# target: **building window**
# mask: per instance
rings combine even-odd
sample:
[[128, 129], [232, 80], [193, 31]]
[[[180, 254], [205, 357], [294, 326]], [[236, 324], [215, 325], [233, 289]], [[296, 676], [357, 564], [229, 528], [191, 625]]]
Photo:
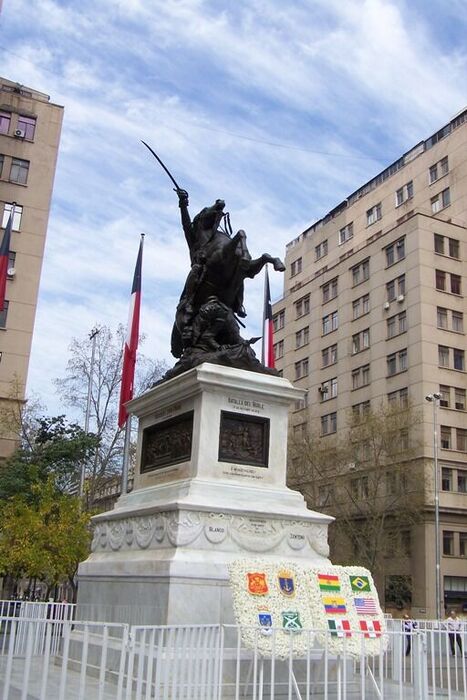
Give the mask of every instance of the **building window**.
[[297, 319], [301, 317], [310, 313], [310, 295], [308, 294], [295, 302], [296, 317]]
[[369, 279], [369, 259], [366, 259], [361, 263], [351, 268], [352, 276], [352, 281], [353, 287]]
[[467, 555], [467, 532], [460, 532], [459, 535], [459, 553], [461, 557], [466, 557]]
[[451, 468], [442, 467], [442, 478], [441, 482], [443, 491], [453, 491], [453, 472]]
[[444, 255], [444, 243], [445, 237], [439, 234], [434, 233], [434, 247], [435, 253]]
[[405, 274], [395, 279], [392, 280], [386, 284], [387, 301], [392, 302], [400, 297], [405, 295]]
[[337, 361], [337, 343], [322, 350], [322, 367], [326, 367], [335, 364]]
[[325, 303], [330, 300], [336, 298], [338, 294], [338, 278], [336, 277], [322, 286], [322, 302]]
[[450, 402], [450, 386], [441, 385], [439, 386], [440, 400], [440, 406], [445, 408], [449, 408]]
[[273, 345], [274, 355], [275, 360], [277, 360], [283, 357], [284, 353], [284, 342], [285, 341], [281, 340], [279, 341]]
[[408, 365], [407, 349], [404, 349], [398, 352], [394, 353], [387, 356], [387, 372], [388, 376], [392, 376], [407, 369]]
[[389, 339], [403, 333], [407, 331], [406, 322], [406, 312], [404, 311], [387, 319], [387, 338]]
[[452, 330], [456, 332], [463, 333], [463, 314], [462, 312], [452, 311]]
[[357, 299], [352, 302], [352, 308], [353, 320], [354, 320], [368, 313], [370, 309], [369, 304], [370, 299], [369, 294], [367, 294]]
[[463, 493], [467, 493], [467, 471], [463, 470], [458, 470], [457, 473], [457, 488], [458, 492]]
[[322, 319], [322, 334], [325, 335], [336, 330], [338, 327], [338, 313], [339, 312], [335, 311], [331, 313], [326, 315]]
[[279, 330], [283, 329], [285, 325], [285, 310], [281, 310], [273, 316], [273, 329], [275, 333]]
[[456, 431], [456, 448], [458, 451], [467, 452], [467, 429], [457, 428]]
[[12, 278], [13, 274], [14, 275], [16, 259], [16, 253], [17, 252], [9, 250], [8, 262], [7, 271], [8, 278]]
[[306, 392], [303, 398], [304, 399], [299, 399], [295, 401], [294, 406], [295, 411], [306, 409], [308, 406], [308, 392]]
[[447, 188], [441, 192], [430, 200], [431, 204], [432, 213], [435, 214], [450, 205], [450, 190], [451, 189]]
[[407, 408], [408, 404], [408, 388], [404, 386], [404, 388], [388, 393], [387, 397], [388, 405], [394, 408], [396, 407], [401, 408]]
[[4, 155], [2, 154], [0, 154], [0, 177], [2, 176], [4, 163]]
[[[23, 209], [23, 207], [16, 204], [13, 219], [13, 230], [18, 231], [20, 230], [21, 220]], [[4, 228], [6, 227], [10, 216], [13, 205], [9, 203], [5, 203], [4, 208], [2, 222], [1, 226]]]
[[449, 556], [454, 555], [454, 531], [447, 531], [443, 530], [443, 554]]
[[460, 255], [460, 245], [458, 239], [448, 238], [439, 234], [434, 233], [434, 247], [435, 253], [443, 255], [447, 255], [455, 259], [459, 259]]
[[309, 343], [309, 328], [308, 326], [296, 332], [295, 337], [296, 345], [296, 349], [300, 348]]
[[29, 161], [16, 158], [12, 158], [9, 181], [19, 184], [25, 184], [27, 183], [29, 167]]
[[466, 390], [462, 388], [457, 388], [457, 386], [454, 390], [454, 401], [455, 401], [454, 405], [456, 410], [464, 411], [466, 407]]
[[438, 363], [440, 367], [449, 367], [449, 348], [445, 346], [438, 345]]
[[308, 358], [305, 358], [295, 363], [295, 379], [297, 380], [302, 378], [308, 375], [309, 369], [309, 362]]
[[4, 134], [8, 134], [11, 122], [11, 113], [9, 112], [4, 111], [0, 111], [0, 133]]
[[9, 301], [5, 299], [3, 308], [0, 312], [0, 328], [5, 329], [6, 327], [7, 318], [9, 305]]
[[413, 181], [410, 181], [397, 190], [395, 195], [396, 201], [396, 207], [400, 206], [406, 201], [413, 198], [413, 191], [414, 193], [413, 185]]
[[446, 308], [441, 307], [437, 307], [437, 327], [443, 329], [447, 329], [448, 327], [448, 313]]
[[35, 131], [36, 123], [36, 119], [31, 117], [19, 116], [17, 125], [19, 130], [24, 131], [24, 138], [28, 140], [33, 140]]
[[357, 389], [369, 385], [370, 381], [370, 364], [365, 365], [357, 368], [352, 371], [352, 389]]
[[367, 226], [371, 225], [382, 218], [382, 207], [380, 202], [369, 209], [366, 213], [367, 222]]
[[452, 449], [451, 431], [451, 427], [447, 426], [440, 426], [440, 433], [441, 449]]
[[365, 350], [370, 347], [370, 329], [368, 328], [352, 336], [352, 355]]
[[456, 259], [459, 259], [460, 255], [460, 251], [459, 240], [451, 238], [448, 239], [448, 244], [449, 256]]
[[339, 245], [341, 245], [352, 238], [353, 238], [353, 222], [351, 222], [339, 230], [339, 237], [338, 241]]
[[390, 266], [401, 260], [405, 258], [405, 237], [402, 238], [390, 245], [385, 248], [386, 262], [386, 266]]
[[465, 356], [464, 350], [456, 349], [458, 348], [453, 348], [453, 365], [454, 369], [464, 371], [465, 367], [464, 358], [464, 354]]
[[327, 435], [331, 434], [336, 433], [337, 429], [337, 415], [336, 411], [331, 413], [323, 416], [321, 416], [321, 435]]
[[461, 290], [461, 276], [456, 274], [451, 273], [450, 276], [450, 289], [451, 293], [459, 295], [461, 295], [462, 291]]
[[364, 417], [364, 415], [369, 413], [370, 409], [370, 400], [365, 401], [357, 404], [352, 405], [351, 409], [354, 420], [358, 420]]
[[302, 271], [302, 257], [299, 257], [299, 258], [291, 263], [291, 277], [293, 277], [298, 274]]
[[449, 172], [448, 155], [433, 165], [429, 169], [429, 184], [431, 184]]
[[332, 379], [324, 381], [319, 388], [320, 397], [322, 402], [337, 397], [337, 378], [332, 378]]
[[324, 240], [316, 246], [315, 247], [315, 259], [318, 260], [323, 257], [327, 255], [328, 251], [328, 240]]

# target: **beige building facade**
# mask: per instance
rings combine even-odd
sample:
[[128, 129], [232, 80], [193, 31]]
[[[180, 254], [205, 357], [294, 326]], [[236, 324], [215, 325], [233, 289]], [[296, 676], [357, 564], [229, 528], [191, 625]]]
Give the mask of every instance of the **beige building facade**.
[[[48, 95], [0, 77], [0, 219], [2, 237], [13, 205], [16, 204], [12, 237], [5, 306], [0, 312], [0, 405], [8, 412], [24, 400], [45, 242], [63, 115], [63, 107], [51, 103]], [[15, 437], [3, 427], [0, 442], [0, 458], [9, 454], [15, 448]]]
[[[287, 245], [284, 295], [273, 307], [276, 365], [295, 385], [308, 390], [306, 401], [296, 406], [292, 416], [292, 434], [303, 427], [328, 439], [344, 430], [350, 415], [386, 404], [412, 405], [423, 417], [417, 432], [415, 459], [422, 466], [424, 495], [422, 522], [410, 528], [411, 541], [405, 557], [387, 570], [410, 578], [412, 593], [412, 614], [433, 617], [435, 613], [434, 427], [437, 427], [440, 492], [441, 596], [445, 605], [467, 613], [467, 378], [466, 366], [467, 288], [467, 109], [459, 113], [438, 132], [418, 144]], [[309, 504], [332, 515], [333, 502]], [[425, 396], [440, 393], [437, 412]], [[380, 596], [387, 583], [379, 580]]]

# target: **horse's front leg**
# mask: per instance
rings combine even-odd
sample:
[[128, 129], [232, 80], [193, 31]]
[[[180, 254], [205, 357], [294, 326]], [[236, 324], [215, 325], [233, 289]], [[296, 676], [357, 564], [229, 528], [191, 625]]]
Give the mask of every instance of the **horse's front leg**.
[[258, 258], [246, 261], [244, 266], [245, 274], [249, 277], [253, 277], [257, 275], [267, 263], [271, 263], [276, 271], [285, 271], [285, 266], [282, 261], [278, 258], [274, 258], [269, 254], [263, 254]]

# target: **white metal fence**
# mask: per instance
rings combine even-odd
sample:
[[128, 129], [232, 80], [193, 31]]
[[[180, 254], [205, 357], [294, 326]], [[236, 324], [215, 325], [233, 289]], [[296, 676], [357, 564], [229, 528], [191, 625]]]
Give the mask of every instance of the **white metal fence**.
[[[428, 700], [466, 698], [466, 628], [460, 631], [459, 640], [450, 638], [449, 632], [442, 624], [420, 621], [416, 629], [406, 633], [399, 621], [387, 621], [387, 639], [382, 641], [380, 653], [372, 656], [367, 655], [363, 636], [360, 656], [350, 656], [344, 647], [340, 655], [331, 654], [327, 643], [318, 646], [311, 630], [301, 632], [309, 641], [306, 655], [300, 658], [274, 652], [274, 630], [271, 656], [263, 657], [255, 647], [247, 649], [242, 642], [241, 628], [233, 625], [171, 626], [132, 626], [122, 623], [89, 622], [73, 619], [74, 606], [59, 604], [23, 604], [13, 606], [0, 603], [0, 695], [2, 700], [221, 700], [228, 698], [258, 700], [339, 700], [388, 698]], [[454, 641], [454, 656], [451, 655], [451, 641]]]

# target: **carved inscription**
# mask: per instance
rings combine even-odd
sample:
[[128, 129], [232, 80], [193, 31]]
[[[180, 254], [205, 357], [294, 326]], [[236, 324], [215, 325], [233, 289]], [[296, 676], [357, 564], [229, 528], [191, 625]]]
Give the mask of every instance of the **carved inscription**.
[[219, 461], [263, 467], [268, 467], [269, 445], [269, 419], [248, 415], [221, 411], [219, 446]]
[[193, 411], [191, 411], [146, 428], [143, 432], [141, 467], [141, 473], [144, 473], [182, 462], [190, 460], [191, 454], [193, 427]]

